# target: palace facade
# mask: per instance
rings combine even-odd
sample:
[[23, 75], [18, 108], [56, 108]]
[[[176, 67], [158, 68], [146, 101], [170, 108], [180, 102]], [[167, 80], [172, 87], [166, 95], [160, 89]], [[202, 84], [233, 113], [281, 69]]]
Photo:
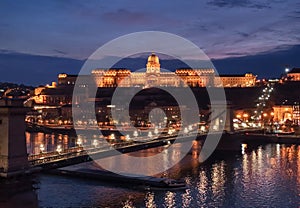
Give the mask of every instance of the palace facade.
[[95, 81], [98, 87], [135, 87], [133, 86], [140, 87], [163, 86], [170, 86], [174, 87], [187, 86], [198, 87], [213, 86], [214, 73], [214, 69], [178, 69], [174, 72], [162, 72], [160, 69], [160, 64], [158, 56], [153, 53], [149, 57], [146, 65], [146, 72], [132, 72], [128, 69], [96, 69], [91, 72], [91, 74]]
[[185, 86], [196, 87], [254, 87], [256, 83], [256, 76], [250, 73], [242, 75], [224, 75], [216, 76], [214, 69], [207, 68], [195, 69], [178, 69], [174, 72], [162, 72], [160, 69], [160, 64], [158, 56], [153, 53], [149, 57], [146, 65], [146, 72], [131, 72], [130, 69], [96, 69], [91, 72], [91, 74], [95, 81], [98, 87], [140, 87], [163, 86], [181, 87]]
[[214, 82], [215, 87], [254, 87], [256, 84], [256, 76], [251, 73], [248, 73], [244, 74], [240, 74], [232, 75], [234, 74], [220, 75], [215, 77]]
[[[214, 69], [206, 68], [193, 69], [187, 68], [176, 69], [176, 72], [162, 72], [160, 66], [160, 62], [158, 56], [153, 53], [148, 57], [146, 65], [146, 72], [133, 72], [129, 69], [124, 68], [112, 69], [96, 69], [92, 70], [90, 75], [80, 75], [80, 83], [77, 83], [80, 88], [82, 88], [82, 94], [75, 98], [79, 102], [88, 98], [88, 86], [92, 79], [98, 88], [122, 87], [152, 87], [159, 86], [182, 87], [188, 86], [193, 87], [254, 87], [256, 84], [256, 76], [250, 73], [247, 73], [243, 75], [224, 75], [216, 76]], [[78, 76], [63, 73], [58, 75], [57, 83], [53, 82], [52, 85], [47, 85], [44, 87], [40, 87], [36, 88], [33, 96], [30, 100], [34, 100], [35, 104], [45, 104], [55, 106], [67, 105], [72, 103], [72, 92]]]

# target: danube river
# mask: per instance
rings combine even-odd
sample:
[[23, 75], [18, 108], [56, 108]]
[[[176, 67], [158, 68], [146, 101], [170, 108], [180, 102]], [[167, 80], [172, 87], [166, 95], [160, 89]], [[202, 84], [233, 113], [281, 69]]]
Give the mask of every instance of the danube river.
[[[2, 200], [2, 205], [14, 205], [18, 200], [25, 207], [138, 207], [226, 207], [230, 208], [235, 207], [287, 207], [291, 208], [300, 206], [300, 146], [294, 145], [288, 145], [270, 144], [254, 147], [248, 147], [239, 153], [216, 154], [209, 160], [202, 164], [198, 163], [197, 147], [202, 145], [195, 142], [193, 151], [189, 154], [178, 164], [169, 170], [158, 176], [167, 177], [177, 179], [183, 179], [187, 184], [187, 188], [183, 190], [167, 191], [169, 190], [158, 190], [152, 191], [146, 190], [142, 187], [126, 184], [107, 183], [100, 181], [42, 174], [37, 175], [34, 179], [35, 183], [34, 185], [35, 189], [22, 194], [18, 193], [14, 196], [10, 196]], [[135, 152], [135, 156], [143, 155], [143, 157], [159, 152], [168, 153], [163, 151], [163, 147]], [[171, 159], [177, 154], [181, 154], [178, 148], [178, 152], [171, 155], [166, 155], [166, 158]], [[28, 148], [32, 147], [29, 143]]]

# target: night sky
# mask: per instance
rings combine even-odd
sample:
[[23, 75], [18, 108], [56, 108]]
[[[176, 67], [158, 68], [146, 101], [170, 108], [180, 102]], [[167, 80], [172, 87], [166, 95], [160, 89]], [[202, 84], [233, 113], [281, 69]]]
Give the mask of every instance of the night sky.
[[222, 73], [240, 73], [251, 71], [262, 77], [278, 77], [286, 65], [293, 67], [300, 66], [300, 2], [296, 0], [256, 0], [209, 0], [205, 1], [193, 0], [186, 1], [182, 0], [162, 1], [155, 0], [147, 1], [131, 1], [127, 0], [113, 1], [62, 1], [58, 0], [48, 1], [16, 1], [2, 0], [0, 4], [0, 82], [6, 81], [30, 84], [45, 84], [56, 79], [56, 74], [60, 72], [77, 73], [85, 59], [98, 48], [107, 42], [122, 35], [134, 32], [149, 30], [170, 32], [188, 39], [204, 50], [209, 57], [214, 60], [218, 71]]

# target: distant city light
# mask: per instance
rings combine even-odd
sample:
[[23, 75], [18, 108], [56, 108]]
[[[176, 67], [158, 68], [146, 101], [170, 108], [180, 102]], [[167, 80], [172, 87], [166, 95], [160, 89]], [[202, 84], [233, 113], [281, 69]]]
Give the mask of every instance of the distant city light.
[[285, 68], [285, 72], [288, 73], [289, 72], [289, 68]]

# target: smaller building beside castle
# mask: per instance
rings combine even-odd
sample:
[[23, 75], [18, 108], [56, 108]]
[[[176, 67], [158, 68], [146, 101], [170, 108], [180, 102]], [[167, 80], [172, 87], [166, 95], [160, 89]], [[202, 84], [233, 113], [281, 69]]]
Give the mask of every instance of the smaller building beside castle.
[[287, 80], [290, 81], [300, 81], [300, 68], [293, 68], [292, 70], [288, 72], [286, 76], [287, 76]]

